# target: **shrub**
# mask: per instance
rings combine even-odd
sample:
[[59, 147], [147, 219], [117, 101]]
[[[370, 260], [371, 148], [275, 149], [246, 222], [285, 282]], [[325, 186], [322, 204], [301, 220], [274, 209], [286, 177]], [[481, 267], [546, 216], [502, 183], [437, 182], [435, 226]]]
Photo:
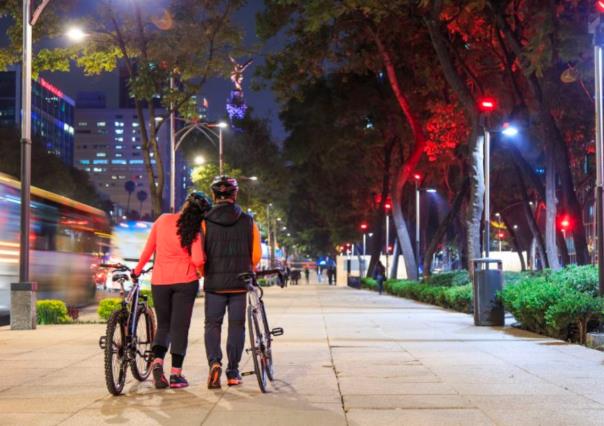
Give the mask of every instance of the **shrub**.
[[569, 286], [581, 293], [587, 293], [594, 297], [598, 297], [598, 272], [597, 268], [591, 265], [578, 266], [576, 265], [572, 265], [555, 272], [548, 271], [546, 274], [549, 280], [557, 284]]
[[447, 272], [431, 275], [427, 280], [427, 284], [431, 286], [438, 287], [448, 287], [465, 285], [471, 282], [470, 277], [468, 271], [464, 270], [459, 270], [457, 271]]
[[122, 300], [121, 298], [108, 298], [101, 300], [97, 311], [100, 318], [103, 320], [107, 321], [111, 315], [114, 311], [120, 309]]
[[152, 308], [154, 307], [154, 302], [151, 290], [143, 289], [141, 289], [140, 292], [141, 295], [143, 295], [147, 296], [147, 302], [149, 307]]
[[257, 280], [258, 285], [261, 287], [265, 287], [269, 286], [268, 280], [264, 278], [261, 278]]
[[365, 277], [361, 279], [361, 288], [372, 290], [377, 290], [377, 283], [375, 279]]
[[[585, 342], [588, 325], [591, 320], [601, 320], [603, 315], [604, 308], [603, 299], [599, 298], [595, 298], [588, 294], [574, 291], [566, 291], [556, 303], [547, 309], [545, 319], [548, 329], [550, 335], [564, 339], [573, 338], [581, 343]], [[578, 330], [578, 336], [573, 336], [573, 330], [576, 326]]]
[[36, 302], [37, 324], [64, 324], [70, 322], [67, 307], [63, 301], [57, 300], [41, 300]]
[[451, 309], [462, 312], [469, 313], [473, 313], [473, 289], [471, 284], [467, 284], [467, 285], [448, 288], [444, 291], [444, 300], [445, 306]]

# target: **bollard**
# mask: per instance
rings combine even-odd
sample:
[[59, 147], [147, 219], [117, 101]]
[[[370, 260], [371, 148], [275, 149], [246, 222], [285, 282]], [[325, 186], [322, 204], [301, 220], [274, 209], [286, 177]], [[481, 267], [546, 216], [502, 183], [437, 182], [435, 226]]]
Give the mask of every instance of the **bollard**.
[[31, 330], [36, 329], [37, 322], [36, 305], [36, 292], [39, 286], [34, 282], [26, 282], [22, 283], [11, 283], [11, 305], [10, 322], [12, 330]]

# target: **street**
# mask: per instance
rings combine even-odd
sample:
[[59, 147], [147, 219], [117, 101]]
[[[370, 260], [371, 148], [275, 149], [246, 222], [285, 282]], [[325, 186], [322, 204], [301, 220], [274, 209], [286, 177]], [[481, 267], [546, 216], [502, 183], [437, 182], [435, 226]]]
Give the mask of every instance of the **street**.
[[[254, 376], [247, 376], [242, 388], [208, 391], [205, 382], [207, 370], [203, 345], [203, 299], [198, 299], [191, 331], [189, 351], [185, 363], [185, 374], [192, 385], [186, 390], [156, 391], [150, 381], [140, 384], [129, 380], [123, 397], [110, 397], [105, 388], [98, 338], [105, 330], [102, 324], [40, 326], [34, 331], [10, 331], [9, 327], [0, 327], [0, 358], [3, 369], [0, 384], [0, 425], [96, 425], [100, 424], [243, 425], [487, 425], [604, 425], [604, 374], [603, 353], [510, 328], [501, 329], [473, 327], [470, 316], [371, 292], [338, 287], [300, 285], [283, 289], [271, 288], [267, 290], [266, 300], [272, 325], [285, 327], [285, 335], [276, 339], [274, 348], [276, 380], [270, 394], [261, 395]], [[251, 369], [251, 359], [244, 354], [243, 371]]]

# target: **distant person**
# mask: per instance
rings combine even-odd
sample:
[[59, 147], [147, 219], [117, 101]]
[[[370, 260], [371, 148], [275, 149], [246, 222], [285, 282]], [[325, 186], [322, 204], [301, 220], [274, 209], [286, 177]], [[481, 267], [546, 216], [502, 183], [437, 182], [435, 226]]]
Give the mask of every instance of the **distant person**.
[[318, 283], [322, 283], [322, 269], [320, 265], [318, 265], [317, 268], [317, 279]]
[[330, 285], [336, 284], [335, 283], [335, 268], [333, 265], [329, 265], [327, 269], [328, 283]]
[[308, 267], [305, 267], [304, 269], [304, 273], [307, 286], [309, 284], [310, 276], [310, 271]]
[[291, 271], [291, 277], [292, 285], [296, 285], [297, 286], [301, 277], [301, 271], [296, 269]]
[[374, 269], [374, 278], [376, 281], [378, 285], [378, 291], [380, 295], [383, 293], [383, 289], [385, 278], [386, 271], [385, 267], [379, 259]]
[[[152, 255], [155, 254], [154, 267], [152, 275], [152, 292], [158, 324], [155, 338], [152, 345], [153, 360], [152, 365], [153, 380], [156, 389], [173, 388], [183, 388], [189, 385], [182, 373], [182, 368], [188, 344], [188, 335], [194, 303], [199, 289], [199, 279], [205, 259], [200, 236], [201, 223], [206, 213], [210, 210], [211, 202], [203, 193], [195, 192], [189, 195], [180, 212], [172, 214], [163, 214], [154, 223], [139, 261], [132, 274], [138, 277]], [[164, 358], [170, 348], [172, 363], [170, 381], [166, 379], [163, 368]]]

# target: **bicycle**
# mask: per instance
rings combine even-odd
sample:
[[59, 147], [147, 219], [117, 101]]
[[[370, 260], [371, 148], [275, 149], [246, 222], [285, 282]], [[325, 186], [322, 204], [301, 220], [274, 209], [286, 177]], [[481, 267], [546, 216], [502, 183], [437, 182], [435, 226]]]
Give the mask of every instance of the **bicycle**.
[[[127, 370], [129, 365], [135, 379], [142, 382], [148, 378], [151, 372], [152, 355], [151, 347], [156, 331], [156, 324], [154, 312], [148, 305], [147, 295], [141, 294], [138, 277], [131, 277], [132, 270], [127, 266], [120, 264], [101, 264], [100, 267], [111, 268], [114, 273], [111, 280], [120, 284], [120, 293], [123, 297], [120, 308], [112, 313], [107, 322], [106, 334], [99, 339], [99, 346], [104, 352], [104, 364], [106, 385], [109, 392], [117, 397], [122, 393], [126, 380]], [[132, 279], [132, 287], [126, 295], [123, 283]], [[142, 271], [142, 274], [148, 273], [152, 268]]]
[[245, 351], [252, 354], [254, 367], [254, 371], [241, 373], [244, 376], [255, 374], [257, 378], [260, 389], [262, 393], [267, 393], [267, 380], [274, 381], [274, 372], [272, 352], [272, 342], [273, 338], [284, 334], [284, 329], [279, 327], [272, 329], [269, 328], [266, 310], [263, 300], [264, 291], [258, 284], [257, 277], [277, 274], [280, 282], [280, 286], [284, 287], [284, 279], [282, 271], [278, 269], [246, 273], [239, 274], [239, 278], [247, 284], [248, 292], [248, 299], [247, 318], [249, 338], [251, 347]]

